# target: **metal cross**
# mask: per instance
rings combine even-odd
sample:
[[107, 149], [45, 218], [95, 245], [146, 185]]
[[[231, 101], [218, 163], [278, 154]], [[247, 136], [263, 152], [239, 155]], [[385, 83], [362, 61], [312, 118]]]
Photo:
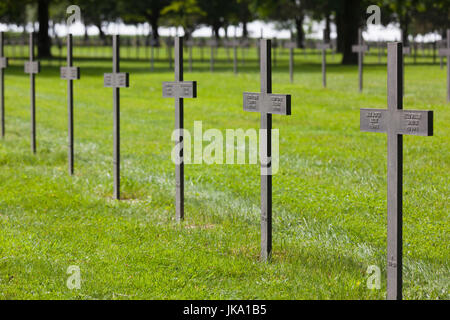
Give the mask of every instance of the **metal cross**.
[[403, 58], [402, 43], [388, 43], [388, 79], [387, 83], [388, 91], [388, 109], [360, 109], [360, 131], [387, 133], [388, 137], [387, 208], [387, 300], [400, 300], [402, 296], [402, 195], [403, 157], [403, 135], [410, 135], [429, 136], [433, 135], [433, 112], [420, 110], [403, 110]]
[[176, 164], [176, 217], [178, 221], [184, 220], [184, 170], [183, 147], [183, 135], [182, 131], [184, 128], [184, 98], [197, 98], [197, 85], [196, 81], [183, 81], [183, 45], [182, 38], [176, 36], [175, 41], [175, 82], [163, 82], [163, 98], [175, 98], [175, 130], [178, 130], [179, 135], [175, 144], [181, 147], [179, 156], [181, 161]]
[[77, 80], [80, 79], [80, 67], [73, 67], [73, 57], [72, 38], [72, 34], [67, 34], [67, 67], [60, 67], [60, 75], [61, 79], [68, 80], [68, 89], [67, 93], [68, 101], [68, 162], [69, 175], [73, 175], [74, 171], [74, 151], [73, 122], [73, 80]]
[[358, 30], [358, 45], [353, 45], [352, 48], [352, 52], [354, 52], [358, 53], [358, 60], [359, 80], [359, 91], [362, 92], [363, 86], [363, 63], [364, 53], [369, 50], [368, 46], [363, 44], [362, 30], [360, 27]]
[[233, 49], [233, 70], [234, 74], [236, 74], [238, 73], [237, 64], [237, 50], [239, 46], [240, 43], [238, 39], [237, 41], [236, 33], [234, 39], [228, 42], [228, 46], [231, 46]]
[[214, 71], [214, 67], [215, 61], [214, 52], [218, 45], [217, 40], [215, 39], [208, 41], [208, 46], [210, 46], [210, 71], [212, 72]]
[[40, 72], [40, 65], [39, 61], [34, 61], [34, 33], [29, 33], [29, 61], [26, 61], [24, 67], [24, 72], [30, 75], [30, 91], [31, 113], [31, 144], [32, 152], [36, 154], [36, 125], [35, 102], [35, 75]]
[[[292, 83], [294, 79], [294, 50], [297, 46], [296, 42], [294, 41], [290, 41], [285, 44], [285, 48], [289, 48], [289, 66], [290, 82]], [[292, 33], [291, 35], [291, 40], [292, 38]]]
[[325, 89], [326, 85], [326, 50], [331, 48], [331, 47], [330, 43], [326, 43], [326, 32], [324, 29], [323, 34], [323, 43], [317, 45], [317, 49], [321, 50], [322, 52], [322, 74], [323, 86]]
[[0, 92], [0, 101], [1, 133], [2, 138], [4, 138], [5, 134], [5, 112], [4, 103], [5, 99], [4, 98], [4, 69], [7, 68], [8, 64], [8, 58], [4, 57], [4, 33], [0, 31]]
[[113, 35], [113, 66], [112, 73], [104, 73], [104, 87], [109, 87], [113, 88], [113, 101], [114, 135], [113, 167], [114, 175], [114, 198], [120, 201], [120, 88], [129, 87], [129, 73], [120, 73], [120, 39], [119, 35]]
[[244, 92], [243, 97], [243, 107], [244, 111], [257, 112], [261, 113], [261, 133], [260, 150], [261, 172], [261, 259], [265, 261], [269, 260], [271, 256], [272, 246], [272, 173], [271, 144], [272, 114], [291, 115], [291, 96], [282, 94], [272, 94], [271, 49], [271, 41], [266, 39], [260, 39], [260, 61], [261, 93], [252, 93]]
[[447, 29], [447, 47], [445, 48], [441, 48], [439, 51], [439, 55], [442, 57], [446, 56], [447, 60], [447, 102], [450, 102], [450, 29]]

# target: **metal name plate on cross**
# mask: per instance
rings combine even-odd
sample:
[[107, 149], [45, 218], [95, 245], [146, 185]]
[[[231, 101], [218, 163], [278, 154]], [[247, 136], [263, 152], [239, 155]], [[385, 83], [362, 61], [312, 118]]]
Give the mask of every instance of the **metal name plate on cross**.
[[266, 39], [260, 39], [260, 61], [261, 93], [253, 93], [243, 92], [243, 105], [244, 111], [261, 112], [261, 130], [266, 133], [261, 135], [260, 148], [261, 174], [261, 260], [266, 261], [270, 260], [272, 249], [272, 192], [271, 149], [272, 143], [271, 139], [272, 121], [272, 114], [291, 115], [291, 95], [272, 94], [272, 79], [271, 56], [271, 41]]
[[359, 91], [362, 92], [363, 88], [363, 63], [364, 53], [369, 51], [369, 47], [367, 45], [363, 44], [362, 30], [360, 27], [358, 30], [358, 44], [352, 46], [352, 52], [354, 52], [358, 53], [358, 64], [359, 84]]
[[114, 138], [113, 145], [114, 143], [113, 160], [114, 182], [114, 198], [120, 201], [120, 88], [129, 87], [129, 73], [120, 73], [120, 39], [119, 35], [113, 35], [113, 73], [104, 73], [104, 87], [109, 87], [113, 88], [113, 104]]
[[29, 33], [29, 61], [26, 61], [24, 65], [24, 72], [30, 75], [30, 94], [31, 128], [31, 148], [33, 153], [36, 153], [36, 123], [35, 100], [35, 75], [40, 72], [40, 65], [39, 61], [34, 61], [34, 33]]
[[175, 82], [163, 82], [163, 97], [168, 98], [175, 98], [175, 130], [179, 130], [179, 134], [175, 143], [181, 147], [179, 156], [181, 160], [179, 164], [175, 164], [176, 186], [175, 198], [176, 206], [176, 219], [180, 221], [184, 219], [184, 170], [183, 147], [183, 133], [181, 132], [184, 127], [184, 98], [197, 98], [197, 83], [194, 81], [183, 81], [183, 40], [179, 37], [175, 37]]
[[439, 49], [439, 54], [442, 58], [443, 57], [445, 56], [447, 61], [447, 102], [450, 102], [450, 29], [447, 29], [447, 36], [446, 43], [447, 41], [447, 46], [448, 47]]
[[433, 135], [433, 112], [420, 110], [403, 110], [403, 47], [401, 43], [388, 43], [388, 79], [387, 83], [388, 89], [388, 109], [360, 109], [360, 130], [367, 132], [380, 132], [387, 133], [388, 137], [387, 208], [387, 300], [398, 300], [402, 298], [402, 202], [403, 150], [403, 135], [414, 135], [429, 136]]
[[4, 41], [3, 32], [0, 32], [0, 105], [1, 133], [2, 138], [4, 138], [5, 134], [5, 110], [4, 103], [5, 99], [4, 94], [4, 69], [8, 67], [8, 58], [4, 57]]
[[68, 80], [68, 88], [67, 92], [68, 102], [68, 166], [69, 174], [73, 176], [74, 170], [74, 155], [73, 116], [73, 80], [77, 80], [80, 79], [80, 68], [73, 66], [73, 44], [72, 34], [67, 34], [67, 67], [60, 67], [60, 77], [64, 80]]

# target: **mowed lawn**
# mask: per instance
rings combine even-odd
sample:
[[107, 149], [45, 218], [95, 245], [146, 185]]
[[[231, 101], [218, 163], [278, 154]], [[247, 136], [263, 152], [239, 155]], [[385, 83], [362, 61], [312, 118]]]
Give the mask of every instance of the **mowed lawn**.
[[[305, 57], [298, 51], [294, 84], [289, 83], [288, 50], [278, 52], [273, 78], [273, 93], [292, 93], [292, 116], [273, 115], [273, 127], [280, 130], [280, 170], [273, 178], [273, 257], [271, 263], [260, 263], [260, 170], [258, 165], [185, 165], [185, 222], [176, 223], [174, 203], [175, 173], [171, 157], [174, 122], [174, 100], [162, 98], [162, 81], [173, 81], [173, 75], [161, 50], [153, 74], [148, 61], [129, 59], [121, 62], [122, 72], [130, 72], [130, 88], [121, 90], [122, 201], [113, 200], [112, 154], [113, 146], [112, 89], [103, 87], [103, 73], [112, 71], [110, 59], [76, 59], [74, 64], [82, 67], [82, 80], [74, 82], [75, 102], [75, 176], [69, 177], [67, 167], [67, 82], [59, 79], [58, 62], [42, 62], [42, 73], [36, 77], [37, 131], [37, 155], [30, 153], [29, 77], [23, 73], [23, 61], [13, 60], [6, 72], [6, 138], [0, 141], [0, 299], [384, 299], [386, 287], [386, 134], [359, 132], [359, 108], [386, 108], [386, 66], [377, 64], [376, 56], [368, 58], [364, 73], [364, 93], [358, 94], [357, 66], [340, 66], [338, 55], [328, 68], [328, 89], [321, 88], [320, 57], [316, 54]], [[450, 105], [446, 103], [446, 73], [436, 64], [412, 64], [409, 57], [405, 72], [404, 109], [434, 109], [434, 137], [404, 136], [404, 299], [449, 299], [450, 267]], [[259, 91], [259, 72], [254, 48], [248, 50], [245, 64], [240, 63], [237, 77], [232, 72], [232, 66], [223, 50], [213, 73], [209, 72], [207, 49], [202, 63], [197, 52], [193, 73], [189, 73], [186, 53], [185, 80], [198, 80], [198, 99], [185, 99], [185, 127], [192, 132], [194, 121], [202, 121], [203, 130], [214, 128], [221, 130], [259, 128], [259, 114], [242, 111], [242, 91]], [[82, 289], [67, 289], [67, 268], [72, 265], [80, 266]], [[370, 264], [381, 268], [381, 290], [368, 290], [366, 283]]]

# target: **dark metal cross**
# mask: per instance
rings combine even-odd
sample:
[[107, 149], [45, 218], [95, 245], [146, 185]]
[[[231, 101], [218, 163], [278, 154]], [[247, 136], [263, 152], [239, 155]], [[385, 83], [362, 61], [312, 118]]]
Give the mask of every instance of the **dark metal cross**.
[[234, 39], [228, 42], [228, 46], [231, 46], [233, 49], [233, 70], [234, 74], [236, 74], [238, 73], [237, 64], [237, 50], [239, 46], [240, 42], [237, 39], [236, 34], [234, 38]]
[[30, 75], [30, 85], [31, 119], [31, 144], [32, 152], [36, 154], [36, 125], [35, 102], [35, 75], [40, 72], [40, 65], [39, 61], [34, 61], [34, 33], [29, 33], [29, 61], [26, 61], [24, 67], [24, 72]]
[[[296, 42], [292, 41], [285, 43], [285, 48], [289, 48], [289, 66], [290, 82], [292, 83], [294, 80], [294, 50], [297, 46]], [[292, 34], [291, 37], [292, 39]]]
[[109, 87], [113, 88], [113, 102], [114, 140], [113, 162], [114, 180], [114, 198], [120, 201], [120, 88], [129, 87], [129, 73], [120, 73], [120, 39], [119, 35], [113, 35], [113, 66], [112, 73], [104, 73], [104, 87]]
[[325, 89], [326, 85], [326, 50], [331, 48], [331, 47], [330, 43], [326, 43], [326, 32], [324, 29], [323, 34], [323, 41], [322, 43], [317, 45], [317, 49], [321, 50], [322, 52], [322, 78], [323, 86]]
[[163, 82], [163, 98], [175, 98], [175, 130], [178, 130], [178, 135], [176, 143], [180, 148], [180, 163], [176, 163], [176, 217], [179, 222], [184, 218], [184, 170], [183, 147], [183, 135], [182, 131], [184, 128], [184, 98], [197, 98], [197, 85], [196, 81], [183, 81], [183, 45], [182, 38], [176, 36], [175, 41], [175, 82]]
[[360, 27], [358, 30], [358, 45], [353, 45], [352, 48], [352, 52], [354, 52], [358, 53], [358, 60], [359, 80], [359, 91], [362, 92], [363, 86], [363, 63], [364, 53], [369, 50], [368, 46], [363, 44], [362, 30]]
[[244, 92], [243, 97], [243, 107], [244, 111], [257, 112], [261, 113], [260, 157], [261, 165], [261, 259], [265, 261], [269, 260], [271, 256], [272, 246], [272, 161], [271, 157], [272, 141], [271, 137], [272, 121], [272, 114], [291, 115], [291, 96], [282, 94], [272, 94], [271, 41], [263, 38], [260, 42], [260, 61], [261, 93], [252, 93]]
[[67, 67], [60, 67], [60, 75], [61, 79], [68, 80], [68, 92], [67, 90], [68, 104], [68, 164], [69, 174], [73, 176], [74, 170], [74, 152], [73, 119], [73, 80], [77, 80], [80, 79], [80, 67], [73, 67], [73, 55], [72, 38], [72, 34], [67, 34]]
[[4, 36], [3, 32], [0, 32], [0, 92], [0, 101], [1, 133], [2, 138], [4, 138], [5, 134], [5, 122], [4, 93], [4, 69], [7, 68], [8, 64], [8, 58], [4, 57]]
[[439, 55], [442, 57], [446, 56], [447, 64], [447, 102], [450, 102], [450, 29], [447, 29], [447, 47], [445, 48], [441, 48], [439, 51]]
[[210, 47], [210, 71], [212, 72], [214, 71], [215, 57], [214, 52], [218, 46], [218, 43], [216, 39], [214, 39], [207, 42]]
[[388, 109], [360, 109], [360, 131], [387, 133], [388, 137], [387, 194], [387, 300], [402, 299], [402, 195], [403, 157], [403, 135], [410, 135], [429, 136], [433, 135], [433, 111], [403, 110], [403, 60], [402, 43], [388, 43], [388, 78], [387, 82], [388, 92]]

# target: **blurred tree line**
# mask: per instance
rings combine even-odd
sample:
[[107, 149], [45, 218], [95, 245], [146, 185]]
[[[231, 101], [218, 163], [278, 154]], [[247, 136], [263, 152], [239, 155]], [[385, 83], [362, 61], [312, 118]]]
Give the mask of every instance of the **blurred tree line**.
[[211, 28], [214, 37], [219, 38], [220, 29], [224, 31], [225, 37], [230, 37], [227, 32], [229, 25], [242, 27], [244, 39], [249, 36], [247, 24], [255, 20], [262, 20], [276, 23], [279, 28], [291, 30], [299, 49], [305, 46], [305, 30], [311, 21], [325, 21], [326, 37], [329, 41], [331, 24], [336, 24], [338, 52], [343, 53], [343, 64], [356, 64], [356, 55], [351, 52], [351, 46], [357, 42], [358, 28], [364, 26], [368, 17], [366, 7], [375, 4], [381, 7], [381, 21], [384, 26], [393, 22], [398, 23], [402, 31], [403, 41], [408, 43], [408, 35], [424, 34], [430, 32], [438, 32], [444, 35], [446, 29], [450, 27], [450, 0], [274, 0], [0, 0], [0, 22], [10, 25], [24, 26], [30, 23], [38, 34], [38, 53], [40, 57], [49, 57], [51, 43], [50, 34], [56, 23], [66, 23], [66, 7], [75, 4], [81, 7], [82, 21], [86, 28], [94, 25], [98, 30], [100, 39], [105, 39], [105, 30], [109, 23], [121, 21], [127, 24], [139, 25], [147, 22], [151, 28], [148, 34], [157, 44], [159, 40], [159, 26], [175, 26], [183, 29], [186, 37], [190, 38], [192, 34], [197, 28], [207, 26]]

